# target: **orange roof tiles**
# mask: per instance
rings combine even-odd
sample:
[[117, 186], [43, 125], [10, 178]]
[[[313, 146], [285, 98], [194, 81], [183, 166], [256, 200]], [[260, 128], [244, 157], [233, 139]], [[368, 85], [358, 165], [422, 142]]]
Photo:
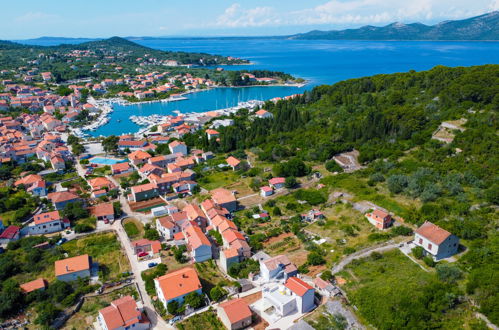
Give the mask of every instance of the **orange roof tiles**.
[[37, 225], [50, 222], [61, 219], [61, 217], [59, 213], [59, 211], [54, 211], [50, 212], [47, 212], [39, 214], [34, 216], [34, 221], [35, 225]]
[[46, 280], [42, 278], [38, 278], [38, 279], [19, 285], [23, 292], [28, 293], [39, 289], [46, 288], [47, 284]]
[[226, 161], [231, 167], [235, 167], [239, 165], [241, 161], [236, 158], [232, 156], [231, 156], [227, 158]]
[[191, 247], [195, 249], [199, 247], [204, 245], [211, 246], [210, 242], [206, 236], [198, 226], [189, 225], [185, 230], [185, 233], [188, 243]]
[[451, 233], [432, 223], [428, 221], [427, 221], [414, 232], [424, 237], [433, 243], [438, 245], [440, 244], [448, 238], [451, 234]]
[[113, 203], [102, 203], [104, 204], [99, 204], [91, 208], [90, 211], [93, 216], [98, 217], [110, 215], [114, 215], [114, 208], [112, 204]]
[[231, 300], [221, 303], [218, 307], [222, 308], [231, 323], [234, 324], [241, 321], [252, 317], [252, 313], [247, 303], [241, 298]]
[[88, 254], [83, 255], [74, 257], [56, 261], [55, 264], [55, 275], [58, 276], [69, 274], [80, 271], [85, 270], [89, 270], [91, 266], [90, 262], [90, 258]]
[[297, 295], [299, 296], [303, 296], [308, 290], [313, 290], [313, 288], [308, 284], [302, 280], [296, 277], [289, 277], [284, 285]]
[[188, 267], [178, 270], [160, 277], [154, 280], [158, 281], [159, 286], [162, 291], [164, 296], [167, 301], [187, 294], [193, 292], [202, 288], [197, 272], [193, 268]]
[[110, 306], [104, 308], [99, 311], [103, 318], [105, 322], [108, 329], [112, 329], [125, 328], [140, 322], [139, 318], [141, 314], [134, 299], [130, 296], [126, 296], [112, 302]]

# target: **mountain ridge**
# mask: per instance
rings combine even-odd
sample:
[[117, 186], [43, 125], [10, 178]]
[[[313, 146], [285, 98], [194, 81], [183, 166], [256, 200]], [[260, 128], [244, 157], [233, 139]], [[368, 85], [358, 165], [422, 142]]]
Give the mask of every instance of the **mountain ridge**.
[[368, 25], [356, 29], [334, 30], [327, 31], [317, 30], [313, 30], [305, 33], [297, 34], [288, 37], [288, 39], [309, 40], [402, 40], [457, 41], [494, 41], [499, 40], [499, 11], [495, 11], [481, 15], [461, 20], [443, 21], [434, 25], [426, 25], [418, 22], [406, 24], [400, 22], [396, 22], [380, 27]]

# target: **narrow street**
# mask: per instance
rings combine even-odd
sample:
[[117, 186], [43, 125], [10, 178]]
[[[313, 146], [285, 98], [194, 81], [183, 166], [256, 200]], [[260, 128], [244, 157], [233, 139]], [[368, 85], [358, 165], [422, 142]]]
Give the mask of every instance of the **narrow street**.
[[141, 269], [138, 263], [137, 257], [134, 254], [127, 235], [122, 226], [120, 220], [118, 220], [113, 223], [112, 228], [115, 230], [129, 260], [134, 277], [140, 291], [140, 294], [143, 300], [144, 305], [144, 309], [147, 315], [150, 320], [153, 329], [175, 329], [169, 325], [157, 314], [153, 305], [150, 297], [147, 293], [145, 287], [145, 283], [142, 279], [141, 274]]

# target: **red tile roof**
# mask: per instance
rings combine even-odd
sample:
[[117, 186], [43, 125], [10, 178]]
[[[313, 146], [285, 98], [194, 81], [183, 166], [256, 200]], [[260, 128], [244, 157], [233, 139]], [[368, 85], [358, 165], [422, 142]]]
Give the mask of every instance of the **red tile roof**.
[[451, 235], [451, 233], [432, 223], [428, 221], [426, 221], [422, 226], [418, 228], [415, 232], [420, 235], [424, 237], [433, 243], [438, 245], [442, 243], [444, 241]]
[[48, 212], [39, 214], [34, 216], [34, 221], [35, 225], [37, 225], [54, 221], [62, 219], [59, 213], [59, 211], [51, 211], [53, 212]]
[[158, 281], [159, 286], [162, 291], [164, 296], [167, 301], [184, 295], [195, 291], [202, 288], [197, 272], [193, 268], [188, 267], [178, 270], [160, 277], [154, 280]]
[[140, 322], [139, 318], [141, 314], [134, 299], [130, 296], [126, 296], [112, 302], [110, 306], [104, 308], [99, 311], [103, 318], [105, 322], [108, 329], [114, 329], [130, 327], [132, 325]]
[[19, 233], [20, 229], [20, 227], [11, 225], [12, 226], [8, 226], [0, 235], [0, 239], [12, 239]]
[[285, 286], [288, 288], [297, 295], [299, 296], [303, 296], [308, 290], [313, 290], [313, 288], [308, 284], [302, 280], [296, 277], [291, 277], [286, 281]]
[[91, 208], [90, 211], [93, 216], [98, 217], [112, 215], [114, 215], [114, 208], [112, 204], [113, 203], [102, 203], [104, 204], [99, 204]]
[[91, 266], [90, 263], [90, 258], [88, 254], [78, 256], [61, 260], [55, 261], [55, 275], [58, 276], [69, 274], [76, 272], [84, 270], [89, 270]]
[[46, 288], [47, 284], [46, 280], [45, 280], [42, 278], [38, 278], [38, 279], [19, 285], [23, 292], [28, 293], [39, 289]]
[[219, 307], [224, 311], [232, 325], [233, 324], [252, 317], [252, 313], [248, 305], [242, 298], [237, 298], [239, 299], [234, 299], [220, 304]]

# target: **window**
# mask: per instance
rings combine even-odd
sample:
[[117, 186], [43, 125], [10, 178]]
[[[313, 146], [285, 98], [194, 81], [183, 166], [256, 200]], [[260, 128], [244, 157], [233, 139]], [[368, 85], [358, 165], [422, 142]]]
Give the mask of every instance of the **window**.
[[423, 241], [420, 237], [419, 242], [420, 245], [421, 243], [422, 245]]
[[428, 249], [431, 250], [432, 249], [432, 245], [430, 242], [428, 245]]

